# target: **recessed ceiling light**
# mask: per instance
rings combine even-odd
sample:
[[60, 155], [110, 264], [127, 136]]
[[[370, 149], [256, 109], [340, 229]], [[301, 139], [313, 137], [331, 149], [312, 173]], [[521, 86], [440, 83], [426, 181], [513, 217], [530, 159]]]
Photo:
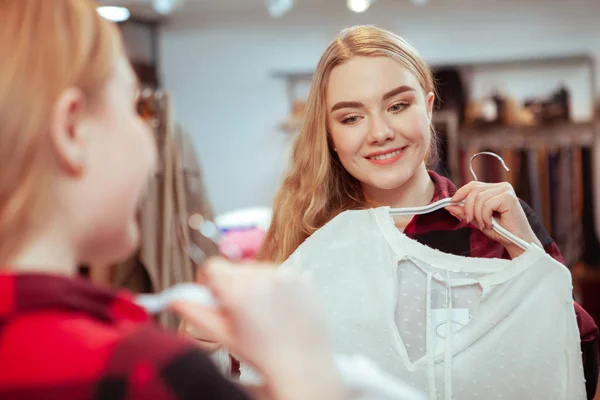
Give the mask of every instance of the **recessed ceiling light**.
[[109, 6], [102, 6], [97, 8], [97, 12], [103, 17], [111, 21], [116, 22], [122, 22], [128, 20], [130, 17], [130, 12], [127, 8], [123, 7]]
[[356, 13], [360, 13], [364, 12], [370, 7], [374, 0], [347, 0], [347, 5], [350, 10]]
[[291, 10], [294, 5], [294, 0], [266, 0], [267, 9], [272, 18], [279, 18], [281, 17]]

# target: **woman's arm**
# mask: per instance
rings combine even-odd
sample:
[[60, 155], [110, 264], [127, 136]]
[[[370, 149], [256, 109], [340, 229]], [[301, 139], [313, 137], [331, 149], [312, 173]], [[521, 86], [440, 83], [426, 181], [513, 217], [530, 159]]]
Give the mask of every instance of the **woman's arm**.
[[289, 400], [343, 400], [348, 394], [336, 367], [323, 316], [313, 288], [305, 277], [297, 275], [293, 271], [278, 269], [269, 264], [240, 265], [234, 266], [223, 261], [211, 260], [203, 266], [205, 274], [203, 282], [211, 290], [219, 304], [218, 308], [205, 307], [186, 302], [177, 302], [171, 308], [187, 321], [220, 340], [223, 345], [254, 367], [261, 373], [269, 393], [274, 399]]

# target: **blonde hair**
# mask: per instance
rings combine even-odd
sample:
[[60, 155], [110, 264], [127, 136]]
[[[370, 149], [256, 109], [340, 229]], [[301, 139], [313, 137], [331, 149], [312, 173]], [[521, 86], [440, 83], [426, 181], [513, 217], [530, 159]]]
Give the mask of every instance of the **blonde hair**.
[[[335, 67], [346, 62], [355, 56], [378, 57], [388, 57], [397, 61], [411, 72], [418, 80], [425, 93], [436, 92], [431, 70], [413, 47], [400, 37], [388, 31], [372, 26], [357, 26], [342, 31], [324, 52], [314, 73], [303, 126], [295, 141], [292, 151], [290, 168], [275, 199], [272, 222], [259, 255], [260, 259], [282, 262], [288, 258], [304, 240], [342, 211], [367, 207], [359, 182], [344, 169], [333, 149], [330, 136], [327, 130], [326, 91], [330, 74]], [[431, 144], [426, 161], [430, 163], [435, 162], [437, 146], [433, 130], [431, 126]]]
[[2, 19], [0, 26], [0, 134], [0, 265], [5, 265], [19, 252], [35, 226], [48, 210], [43, 207], [47, 204], [50, 180], [48, 174], [53, 157], [48, 132], [54, 105], [61, 93], [69, 87], [78, 87], [90, 102], [98, 96], [114, 71], [115, 60], [121, 48], [121, 40], [116, 26], [98, 15], [94, 1], [86, 0], [0, 0], [0, 12]]

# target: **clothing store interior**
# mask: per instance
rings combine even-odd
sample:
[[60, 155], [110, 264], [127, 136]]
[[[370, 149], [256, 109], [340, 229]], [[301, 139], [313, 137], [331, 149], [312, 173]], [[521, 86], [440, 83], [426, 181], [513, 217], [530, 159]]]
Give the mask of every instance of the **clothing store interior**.
[[[600, 1], [590, 0], [100, 0], [96, 10], [100, 18], [116, 23], [140, 87], [135, 109], [152, 134], [157, 156], [156, 167], [135, 215], [141, 237], [134, 253], [116, 264], [79, 262], [77, 279], [131, 294], [155, 325], [206, 353], [224, 380], [250, 388], [279, 377], [241, 344], [203, 328], [191, 311], [172, 312], [168, 301], [188, 301], [202, 310], [239, 282], [206, 290], [203, 264], [224, 258], [239, 270], [259, 268], [307, 276], [339, 373], [349, 399], [600, 399], [598, 329], [600, 321], [600, 23]], [[294, 399], [294, 384], [290, 390], [257, 391], [253, 398]], [[289, 317], [279, 322], [289, 330], [305, 328], [301, 321]], [[297, 375], [316, 385], [325, 379], [298, 368]], [[286, 372], [297, 351], [287, 359], [277, 359], [277, 369]], [[326, 390], [303, 398], [338, 398]], [[239, 293], [260, 293], [263, 283]], [[271, 290], [273, 304], [287, 304]], [[180, 399], [189, 386], [181, 377]], [[224, 394], [200, 398], [239, 398]]]

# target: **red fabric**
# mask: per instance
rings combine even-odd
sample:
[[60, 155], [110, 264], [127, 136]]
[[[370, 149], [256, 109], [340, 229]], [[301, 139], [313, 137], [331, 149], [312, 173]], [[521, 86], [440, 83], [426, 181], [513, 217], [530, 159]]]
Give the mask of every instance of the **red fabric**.
[[[490, 239], [476, 227], [460, 220], [447, 211], [443, 209], [427, 214], [414, 216], [405, 229], [404, 234], [426, 245], [448, 253], [479, 258], [498, 258], [509, 259], [510, 257], [503, 245]], [[581, 339], [584, 365], [588, 367], [585, 373], [587, 381], [594, 380], [596, 383], [598, 378], [597, 345], [599, 333], [597, 325], [589, 314], [578, 304], [574, 302], [575, 310]], [[555, 259], [564, 264], [563, 258], [557, 246], [529, 206], [523, 202], [521, 203], [535, 234], [543, 245], [546, 252]], [[457, 189], [455, 185], [448, 179], [430, 171], [430, 176], [435, 186], [434, 194], [431, 203], [454, 195]], [[589, 387], [593, 386], [595, 391], [595, 384], [591, 381]], [[592, 358], [597, 362], [589, 362]]]
[[172, 400], [196, 398], [248, 399], [243, 393], [219, 374], [209, 358], [192, 343], [165, 332], [155, 326], [145, 312], [129, 300], [130, 294], [119, 294], [97, 288], [85, 281], [52, 275], [32, 274], [0, 274], [0, 398], [4, 400], [23, 399], [49, 400], [78, 399], [116, 400], [143, 399]]

